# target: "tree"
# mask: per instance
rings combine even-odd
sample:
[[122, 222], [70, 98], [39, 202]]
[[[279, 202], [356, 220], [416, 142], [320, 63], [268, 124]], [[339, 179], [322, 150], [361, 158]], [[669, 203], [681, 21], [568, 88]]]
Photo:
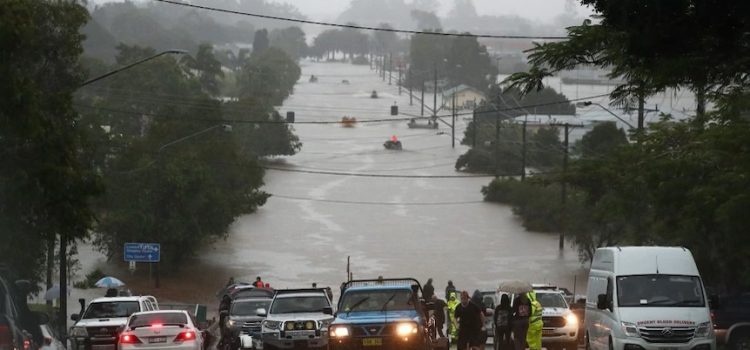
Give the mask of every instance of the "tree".
[[307, 47], [305, 34], [299, 27], [294, 26], [288, 28], [272, 30], [270, 34], [270, 46], [278, 48], [285, 52], [290, 57], [295, 60], [298, 60], [306, 55], [307, 51]]
[[[373, 44], [375, 53], [379, 55], [385, 55], [392, 54], [396, 49], [398, 42], [398, 38], [395, 32], [385, 31], [375, 31], [373, 34]], [[393, 27], [386, 23], [381, 23], [378, 28], [387, 29], [393, 29]]]
[[253, 41], [253, 54], [259, 54], [266, 50], [269, 46], [268, 32], [266, 29], [256, 30]]
[[476, 37], [463, 36], [453, 37], [450, 47], [447, 52], [447, 62], [445, 70], [450, 84], [453, 86], [464, 84], [471, 86], [483, 91], [488, 91], [491, 85], [495, 84], [497, 73], [497, 68], [492, 62], [485, 46], [479, 44]]
[[424, 31], [425, 30], [436, 31], [441, 29], [442, 27], [440, 20], [434, 13], [418, 9], [415, 9], [410, 12], [412, 18], [416, 23], [416, 29]]
[[219, 79], [225, 75], [221, 69], [221, 64], [214, 55], [212, 45], [204, 43], [200, 45], [194, 59], [192, 56], [187, 56], [183, 57], [183, 63], [189, 68], [194, 71], [197, 76], [201, 86], [205, 92], [212, 96], [216, 96], [219, 94], [220, 86]]
[[612, 122], [603, 122], [595, 125], [591, 131], [585, 134], [577, 145], [576, 149], [580, 152], [581, 157], [586, 158], [599, 158], [606, 157], [618, 147], [628, 144], [627, 136], [623, 130], [617, 128], [616, 123]]

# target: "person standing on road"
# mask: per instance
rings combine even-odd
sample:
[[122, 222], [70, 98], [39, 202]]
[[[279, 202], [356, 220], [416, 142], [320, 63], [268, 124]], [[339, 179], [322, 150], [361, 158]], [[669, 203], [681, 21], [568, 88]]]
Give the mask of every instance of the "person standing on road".
[[526, 350], [526, 341], [529, 324], [529, 319], [531, 312], [531, 305], [525, 293], [524, 293], [517, 296], [514, 301], [513, 304], [512, 323], [511, 324], [513, 333], [514, 345], [514, 350]]
[[256, 276], [256, 280], [253, 284], [254, 287], [259, 288], [263, 288], [265, 287], [265, 283], [262, 280], [260, 276], [258, 276], [257, 278]]
[[429, 278], [426, 283], [423, 287], [422, 290], [423, 298], [427, 301], [433, 300], [432, 299], [433, 294], [434, 296], [434, 289], [433, 282], [432, 278]]
[[455, 316], [459, 323], [457, 349], [460, 350], [479, 350], [481, 345], [481, 338], [482, 332], [486, 332], [484, 326], [484, 315], [479, 306], [470, 301], [468, 292], [462, 290], [460, 304], [456, 307]]
[[511, 338], [511, 328], [510, 324], [512, 311], [508, 294], [502, 294], [500, 302], [493, 312], [493, 323], [495, 327], [495, 337], [494, 342], [495, 346], [495, 350], [510, 350]]
[[[484, 303], [483, 298], [481, 293], [477, 288], [473, 293], [470, 301], [476, 305], [480, 310], [485, 320], [487, 315], [486, 314], [487, 308]], [[485, 344], [488, 336], [486, 331], [481, 333], [479, 340], [481, 344]], [[484, 323], [481, 324], [484, 326]]]
[[455, 313], [456, 309], [459, 304], [457, 300], [456, 293], [452, 291], [449, 295], [447, 303], [448, 307], [448, 333], [452, 339], [456, 339], [457, 337], [458, 323], [456, 322]]
[[445, 324], [446, 318], [446, 310], [448, 306], [446, 302], [438, 298], [434, 293], [431, 298], [433, 305], [436, 327], [439, 337], [445, 337], [443, 330]]
[[445, 289], [445, 297], [448, 301], [450, 299], [451, 293], [456, 293], [456, 289], [452, 281], [450, 280], [449, 280]]
[[527, 292], [527, 297], [530, 303], [531, 308], [531, 312], [529, 320], [529, 324], [526, 341], [530, 350], [541, 350], [542, 346], [542, 330], [543, 326], [542, 313], [542, 307], [538, 300], [534, 291]]

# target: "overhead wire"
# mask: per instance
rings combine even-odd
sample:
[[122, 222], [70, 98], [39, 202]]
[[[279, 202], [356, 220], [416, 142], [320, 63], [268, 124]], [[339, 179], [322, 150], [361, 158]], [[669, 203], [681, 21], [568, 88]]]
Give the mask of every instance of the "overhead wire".
[[478, 204], [485, 203], [487, 202], [478, 200], [472, 201], [463, 201], [441, 202], [389, 202], [367, 201], [338, 200], [332, 199], [326, 199], [306, 197], [292, 196], [276, 194], [271, 193], [272, 199], [273, 197], [292, 200], [321, 202], [341, 204], [360, 205], [369, 205], [392, 206], [444, 206], [457, 205]]
[[169, 0], [153, 0], [155, 1], [175, 5], [211, 11], [274, 20], [316, 25], [332, 27], [355, 29], [362, 30], [388, 32], [408, 34], [417, 34], [456, 37], [469, 37], [499, 39], [519, 39], [542, 40], [567, 40], [568, 36], [543, 36], [521, 35], [504, 35], [482, 34], [459, 33], [441, 32], [429, 32], [413, 30], [363, 26], [351, 24], [343, 24], [327, 22], [299, 19], [246, 12], [192, 4], [179, 1]]

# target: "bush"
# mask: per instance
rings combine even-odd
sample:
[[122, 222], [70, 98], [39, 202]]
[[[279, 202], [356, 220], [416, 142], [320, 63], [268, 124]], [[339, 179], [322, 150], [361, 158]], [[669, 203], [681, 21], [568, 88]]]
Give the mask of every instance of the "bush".
[[559, 185], [549, 185], [544, 183], [531, 181], [522, 182], [514, 179], [495, 179], [488, 186], [484, 186], [481, 191], [486, 201], [502, 203], [511, 206], [515, 214], [521, 216], [525, 229], [541, 232], [556, 232], [560, 230], [560, 190]]
[[352, 59], [352, 64], [357, 65], [369, 65], [370, 63], [368, 59], [364, 56], [358, 56]]

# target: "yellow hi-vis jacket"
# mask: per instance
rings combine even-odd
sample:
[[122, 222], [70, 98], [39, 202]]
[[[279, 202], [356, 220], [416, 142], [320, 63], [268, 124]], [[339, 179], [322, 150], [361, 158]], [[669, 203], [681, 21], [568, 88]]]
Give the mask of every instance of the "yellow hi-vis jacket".
[[457, 299], [455, 291], [449, 295], [447, 303], [448, 311], [449, 309], [448, 316], [448, 331], [452, 338], [456, 338], [457, 336], [458, 325], [455, 316], [455, 311], [457, 307], [460, 303]]
[[543, 326], [542, 317], [542, 307], [538, 300], [537, 300], [535, 292], [532, 291], [527, 293], [527, 298], [529, 299], [531, 307], [531, 314], [529, 320], [529, 327], [526, 339], [530, 350], [541, 350], [542, 346], [542, 330]]

